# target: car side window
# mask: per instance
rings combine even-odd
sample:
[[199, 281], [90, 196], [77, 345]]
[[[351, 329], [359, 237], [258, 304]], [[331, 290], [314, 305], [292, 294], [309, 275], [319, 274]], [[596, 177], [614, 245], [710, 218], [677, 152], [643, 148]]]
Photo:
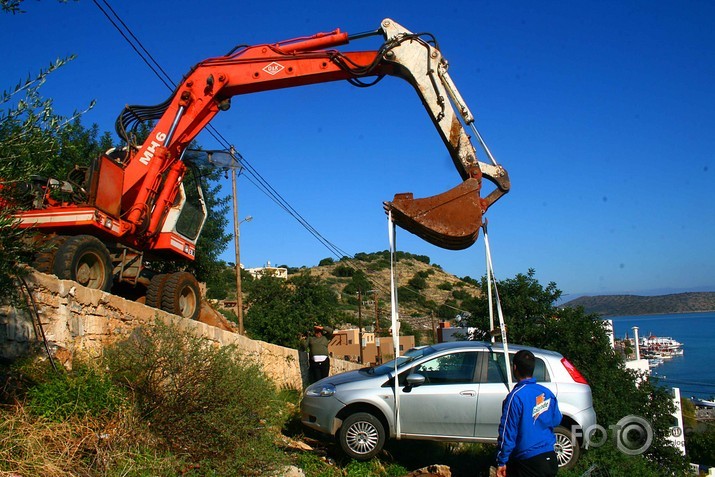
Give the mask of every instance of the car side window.
[[440, 356], [425, 362], [413, 368], [411, 372], [420, 374], [425, 377], [425, 385], [455, 384], [472, 383], [474, 379], [477, 360], [477, 352], [461, 352]]
[[[502, 383], [506, 382], [506, 369], [504, 359], [504, 353], [500, 352], [492, 352], [488, 354], [487, 377], [485, 382], [492, 383], [500, 382]], [[535, 367], [533, 375], [537, 382], [550, 382], [550, 377], [544, 361], [540, 358], [536, 356], [535, 363]], [[510, 353], [511, 362], [513, 359], [515, 353]]]

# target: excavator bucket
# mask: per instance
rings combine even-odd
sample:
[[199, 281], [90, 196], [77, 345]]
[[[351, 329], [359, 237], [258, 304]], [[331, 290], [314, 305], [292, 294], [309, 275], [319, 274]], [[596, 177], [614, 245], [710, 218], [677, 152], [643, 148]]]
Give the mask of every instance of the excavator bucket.
[[482, 215], [488, 207], [486, 200], [480, 198], [481, 180], [481, 174], [477, 173], [449, 191], [433, 196], [414, 200], [412, 193], [404, 193], [396, 194], [393, 201], [384, 203], [385, 212], [392, 212], [393, 221], [402, 228], [441, 248], [456, 250], [461, 250], [469, 247], [477, 240], [482, 221]]

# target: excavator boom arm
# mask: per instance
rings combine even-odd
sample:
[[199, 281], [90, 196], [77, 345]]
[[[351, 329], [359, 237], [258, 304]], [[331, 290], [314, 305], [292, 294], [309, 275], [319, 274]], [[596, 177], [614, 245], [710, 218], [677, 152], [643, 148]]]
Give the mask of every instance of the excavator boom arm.
[[[424, 199], [413, 199], [411, 194], [398, 194], [393, 201], [385, 203], [385, 209], [392, 212], [396, 224], [436, 245], [451, 249], [466, 248], [476, 241], [483, 214], [489, 206], [509, 190], [508, 174], [500, 165], [479, 162], [465, 125], [473, 125], [473, 117], [447, 72], [447, 64], [438, 48], [390, 19], [384, 19], [380, 30], [386, 41], [378, 51], [343, 52], [333, 49], [349, 42], [351, 37], [340, 30], [273, 44], [246, 47], [222, 57], [208, 59], [196, 65], [183, 80], [169, 101], [163, 107], [163, 113], [148, 138], [138, 149], [125, 168], [123, 204], [127, 220], [150, 235], [160, 227], [162, 218], [174, 200], [185, 168], [181, 158], [188, 145], [219, 111], [229, 109], [232, 96], [257, 92], [339, 80], [360, 82], [363, 78], [389, 76], [400, 77], [413, 85], [455, 164], [463, 183], [446, 193]], [[480, 197], [481, 177], [485, 177], [497, 187], [485, 200]]]

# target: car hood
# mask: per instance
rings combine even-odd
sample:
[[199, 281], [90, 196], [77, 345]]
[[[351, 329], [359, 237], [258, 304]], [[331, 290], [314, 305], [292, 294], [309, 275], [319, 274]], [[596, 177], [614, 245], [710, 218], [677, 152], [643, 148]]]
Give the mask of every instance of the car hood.
[[321, 381], [328, 383], [335, 385], [335, 386], [347, 383], [354, 383], [362, 381], [377, 379], [382, 379], [386, 380], [389, 379], [390, 375], [377, 375], [367, 370], [371, 368], [364, 368], [360, 370], [349, 371], [328, 377]]

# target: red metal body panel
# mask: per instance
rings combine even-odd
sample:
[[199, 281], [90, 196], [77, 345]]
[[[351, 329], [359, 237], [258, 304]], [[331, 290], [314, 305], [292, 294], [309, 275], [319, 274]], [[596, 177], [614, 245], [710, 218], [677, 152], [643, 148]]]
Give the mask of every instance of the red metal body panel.
[[122, 167], [105, 156], [102, 156], [99, 161], [99, 172], [97, 175], [96, 185], [93, 183], [93, 189], [94, 205], [101, 210], [114, 217], [118, 218], [120, 215], [121, 199], [124, 171]]
[[122, 227], [122, 221], [115, 219], [93, 207], [84, 207], [70, 206], [72, 207], [50, 208], [23, 212], [17, 215], [21, 222], [21, 228], [29, 228], [42, 229], [48, 231], [61, 231], [71, 227], [74, 233], [83, 233], [90, 231], [96, 236], [118, 238], [123, 234]]
[[195, 245], [185, 239], [177, 234], [169, 233], [160, 233], [156, 241], [153, 246], [153, 250], [157, 252], [169, 252], [173, 254], [178, 254], [187, 259], [194, 260], [195, 258]]

